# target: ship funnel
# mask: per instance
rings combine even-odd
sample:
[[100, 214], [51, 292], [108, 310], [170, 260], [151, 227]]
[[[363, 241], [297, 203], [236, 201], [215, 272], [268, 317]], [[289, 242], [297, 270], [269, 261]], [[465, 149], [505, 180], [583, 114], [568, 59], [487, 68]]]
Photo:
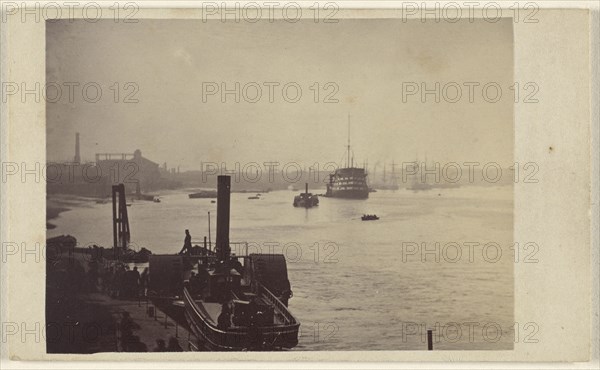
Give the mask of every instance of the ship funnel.
[[217, 211], [217, 225], [216, 248], [217, 259], [220, 261], [224, 261], [228, 260], [230, 255], [229, 236], [230, 212], [230, 199], [231, 177], [220, 175], [218, 178]]
[[305, 193], [308, 194], [308, 183], [305, 183]]

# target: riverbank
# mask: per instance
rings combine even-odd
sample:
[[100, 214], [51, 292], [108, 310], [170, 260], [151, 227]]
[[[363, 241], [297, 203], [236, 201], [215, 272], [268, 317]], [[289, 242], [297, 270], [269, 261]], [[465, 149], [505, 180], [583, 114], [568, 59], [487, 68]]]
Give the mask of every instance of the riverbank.
[[46, 198], [46, 227], [48, 230], [53, 229], [57, 226], [49, 221], [55, 219], [59, 217], [61, 213], [65, 212], [70, 211], [75, 207], [79, 207], [84, 206], [92, 202], [94, 200], [92, 198], [88, 198], [70, 195], [58, 194], [48, 194]]

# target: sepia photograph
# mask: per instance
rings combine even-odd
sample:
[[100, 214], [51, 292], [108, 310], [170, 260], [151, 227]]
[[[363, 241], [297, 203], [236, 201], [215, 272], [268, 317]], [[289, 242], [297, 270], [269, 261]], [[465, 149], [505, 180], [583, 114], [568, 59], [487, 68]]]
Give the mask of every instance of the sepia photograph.
[[45, 304], [48, 353], [248, 351], [512, 350], [517, 335], [535, 338], [537, 327], [514, 322], [514, 259], [536, 259], [536, 243], [521, 244], [513, 240], [514, 182], [536, 182], [537, 167], [531, 163], [514, 163], [514, 100], [536, 99], [537, 87], [513, 82], [513, 21], [505, 17], [494, 23], [481, 19], [437, 23], [403, 19], [268, 20], [248, 21], [242, 18], [239, 22], [201, 19], [140, 19], [133, 22], [62, 20], [46, 23], [46, 232], [47, 236], [46, 293]]
[[600, 220], [600, 73], [600, 4], [596, 2], [413, 2], [409, 1], [363, 2], [164, 2], [143, 0], [120, 2], [0, 2], [0, 369], [121, 368], [125, 369], [228, 368], [493, 368], [598, 368], [600, 359]]

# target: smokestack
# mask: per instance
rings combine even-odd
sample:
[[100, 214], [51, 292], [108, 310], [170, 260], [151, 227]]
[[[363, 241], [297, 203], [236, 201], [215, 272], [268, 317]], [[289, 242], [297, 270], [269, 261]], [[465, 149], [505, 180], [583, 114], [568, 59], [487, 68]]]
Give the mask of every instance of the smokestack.
[[229, 236], [230, 206], [230, 183], [231, 177], [229, 176], [220, 175], [218, 178], [217, 212], [217, 228], [216, 247], [217, 259], [220, 261], [224, 261], [228, 260], [230, 255]]
[[308, 183], [305, 183], [305, 193], [308, 194]]
[[76, 136], [75, 153], [74, 162], [77, 163], [81, 163], [80, 152], [80, 135], [77, 131]]

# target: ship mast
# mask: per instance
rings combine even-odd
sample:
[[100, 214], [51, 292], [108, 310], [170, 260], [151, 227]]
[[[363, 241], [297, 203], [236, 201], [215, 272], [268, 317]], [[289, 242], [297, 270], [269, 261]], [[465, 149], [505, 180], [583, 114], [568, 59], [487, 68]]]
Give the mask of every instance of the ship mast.
[[350, 116], [348, 113], [348, 133], [347, 152], [347, 158], [346, 167], [349, 167], [350, 163]]
[[386, 165], [384, 161], [383, 179], [384, 184], [386, 181]]

